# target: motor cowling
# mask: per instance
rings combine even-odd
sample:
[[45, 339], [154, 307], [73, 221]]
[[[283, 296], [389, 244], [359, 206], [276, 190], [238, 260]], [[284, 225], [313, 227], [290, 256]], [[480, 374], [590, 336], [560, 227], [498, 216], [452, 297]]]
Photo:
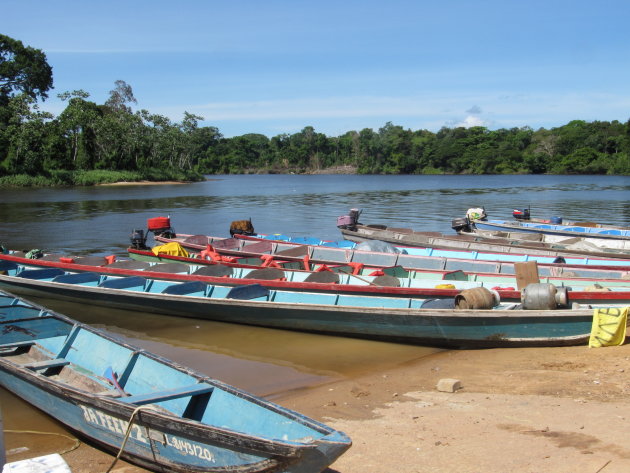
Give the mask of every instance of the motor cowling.
[[468, 218], [464, 217], [465, 218], [457, 218], [452, 220], [452, 228], [458, 233], [469, 233], [473, 231], [472, 224]]
[[354, 208], [350, 210], [348, 215], [341, 216], [337, 218], [337, 227], [345, 229], [353, 229], [359, 222], [359, 217], [362, 211], [362, 210]]
[[252, 236], [256, 234], [255, 230], [250, 218], [249, 220], [244, 220], [232, 221], [230, 227], [230, 235], [232, 236], [236, 234]]
[[170, 217], [155, 217], [147, 219], [147, 231], [152, 233], [157, 236], [162, 236], [166, 238], [175, 238], [176, 236], [175, 232], [171, 225]]
[[482, 221], [487, 219], [487, 215], [485, 211], [485, 208], [469, 208], [466, 213], [466, 217], [471, 221], [478, 220], [482, 220]]
[[139, 229], [134, 229], [131, 235], [130, 239], [131, 243], [131, 247], [138, 250], [145, 250], [149, 248], [146, 245], [146, 241], [147, 237], [145, 235], [143, 230]]
[[530, 209], [514, 209], [513, 212], [513, 217], [518, 220], [529, 220], [530, 218]]

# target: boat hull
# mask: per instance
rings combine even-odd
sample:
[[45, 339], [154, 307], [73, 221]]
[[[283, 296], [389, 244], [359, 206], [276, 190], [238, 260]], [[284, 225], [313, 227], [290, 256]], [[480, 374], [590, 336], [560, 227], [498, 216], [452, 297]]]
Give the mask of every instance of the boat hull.
[[503, 242], [498, 239], [492, 241], [482, 238], [476, 238], [471, 235], [461, 235], [454, 237], [433, 236], [411, 231], [401, 232], [394, 229], [372, 227], [365, 225], [357, 225], [352, 228], [340, 228], [341, 234], [348, 240], [360, 243], [361, 242], [376, 240], [383, 241], [394, 245], [449, 250], [464, 250], [510, 254], [524, 254], [556, 258], [561, 257], [575, 257], [579, 255], [602, 258], [612, 258], [630, 260], [630, 250], [603, 249], [595, 250], [573, 249], [559, 245], [547, 245], [542, 243], [536, 244], [530, 242], [514, 240]]
[[[188, 473], [197, 472], [256, 472], [319, 473], [351, 446], [350, 439], [344, 434], [289, 410], [119, 341], [94, 329], [31, 303], [27, 303], [5, 293], [0, 295], [0, 385], [60, 421], [74, 431], [113, 452], [121, 451], [123, 458], [155, 471]], [[113, 367], [125, 393], [116, 382], [115, 390], [98, 368]]]
[[577, 237], [608, 240], [621, 240], [630, 241], [630, 230], [596, 227], [580, 227], [572, 225], [561, 225], [522, 221], [484, 220], [474, 220], [473, 223], [478, 229], [489, 230], [514, 231], [530, 233], [540, 233], [548, 235], [552, 235], [569, 237]]
[[582, 344], [587, 342], [591, 327], [593, 311], [588, 309], [570, 310], [477, 310], [425, 309], [353, 306], [333, 306], [303, 303], [279, 303], [267, 301], [227, 299], [212, 299], [203, 297], [148, 293], [50, 282], [3, 275], [0, 279], [0, 287], [24, 296], [49, 298], [121, 309], [268, 327], [392, 341], [449, 348], [531, 346], [557, 346]]

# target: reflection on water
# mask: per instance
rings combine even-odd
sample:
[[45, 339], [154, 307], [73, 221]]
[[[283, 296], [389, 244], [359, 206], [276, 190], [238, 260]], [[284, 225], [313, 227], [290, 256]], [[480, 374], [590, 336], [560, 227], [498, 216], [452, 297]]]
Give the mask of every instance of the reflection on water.
[[364, 209], [362, 221], [451, 233], [451, 220], [464, 216], [468, 207], [485, 207], [491, 218], [511, 218], [512, 209], [531, 207], [533, 216], [544, 218], [559, 216], [569, 219], [605, 221], [612, 224], [630, 225], [630, 178], [618, 176], [340, 176], [249, 175], [245, 176], [219, 176], [205, 182], [181, 185], [147, 185], [109, 186], [58, 189], [0, 190], [0, 217], [3, 223], [1, 242], [13, 248], [24, 249], [37, 248], [78, 253], [124, 253], [132, 230], [146, 227], [146, 218], [170, 214], [176, 230], [180, 232], [228, 236], [230, 221], [251, 217], [257, 232], [316, 236], [326, 239], [338, 239], [340, 235], [336, 225], [336, 217], [355, 207]]
[[153, 314], [109, 309], [101, 307], [91, 307], [86, 311], [85, 305], [54, 300], [36, 298], [36, 302], [81, 321], [115, 334], [132, 344], [177, 361], [208, 375], [236, 385], [256, 394], [265, 396], [302, 386], [325, 382], [335, 379], [359, 375], [373, 369], [392, 366], [429, 355], [438, 351], [432, 348], [322, 335], [187, 318], [171, 317]]

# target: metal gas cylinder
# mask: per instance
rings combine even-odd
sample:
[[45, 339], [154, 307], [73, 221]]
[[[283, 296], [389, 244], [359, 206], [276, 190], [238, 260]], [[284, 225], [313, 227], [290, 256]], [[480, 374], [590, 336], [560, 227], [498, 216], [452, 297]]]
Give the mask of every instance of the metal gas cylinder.
[[524, 310], [552, 310], [556, 309], [560, 306], [566, 307], [568, 304], [568, 294], [566, 286], [559, 288], [552, 284], [548, 283], [533, 283], [526, 286], [521, 293], [521, 301]]
[[498, 292], [489, 290], [484, 287], [465, 289], [455, 296], [455, 309], [491, 309], [501, 301]]

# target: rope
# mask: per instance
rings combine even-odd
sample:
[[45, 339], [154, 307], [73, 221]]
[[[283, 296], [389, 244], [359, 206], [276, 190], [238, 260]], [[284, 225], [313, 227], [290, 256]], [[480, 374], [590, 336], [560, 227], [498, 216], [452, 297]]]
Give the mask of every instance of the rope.
[[63, 455], [72, 451], [76, 450], [81, 444], [81, 443], [78, 439], [61, 433], [48, 432], [25, 430], [4, 430], [5, 433], [24, 434], [50, 435], [54, 435], [64, 437], [76, 443], [72, 447], [61, 452], [58, 453], [61, 455]]
[[133, 420], [137, 413], [143, 410], [155, 410], [149, 405], [144, 406], [138, 406], [132, 413], [130, 417], [127, 429], [122, 443], [118, 453], [114, 460], [105, 473], [109, 473], [117, 462], [121, 456], [124, 450], [124, 448], [130, 435], [133, 425]]

